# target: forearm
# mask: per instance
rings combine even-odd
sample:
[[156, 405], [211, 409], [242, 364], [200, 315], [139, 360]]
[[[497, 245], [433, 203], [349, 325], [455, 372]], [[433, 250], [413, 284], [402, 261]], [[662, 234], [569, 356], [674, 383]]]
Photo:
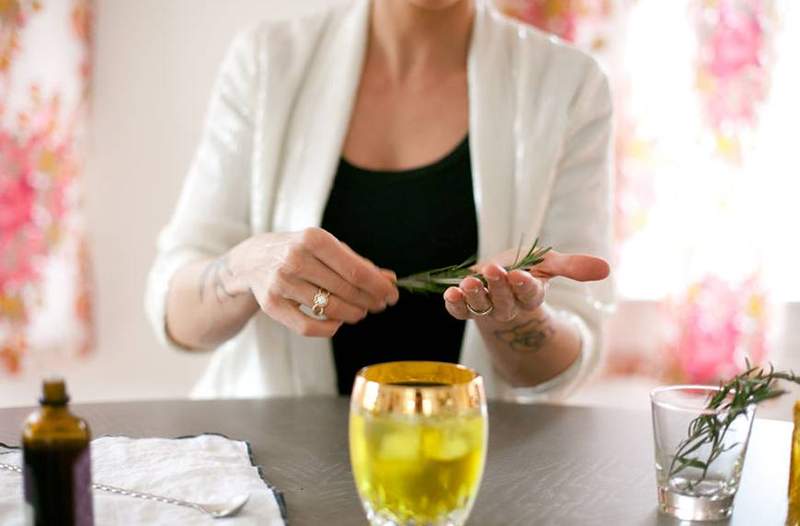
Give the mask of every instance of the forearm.
[[490, 319], [477, 319], [476, 323], [487, 346], [495, 369], [514, 387], [528, 387], [540, 384], [557, 376], [567, 370], [579, 356], [581, 351], [581, 338], [577, 328], [568, 320], [554, 313], [545, 303], [533, 311], [519, 316], [509, 322], [501, 322]]
[[231, 287], [228, 278], [230, 271], [227, 266], [227, 257], [222, 257], [217, 259], [208, 259], [191, 263], [182, 268], [175, 274], [170, 283], [166, 307], [166, 327], [169, 337], [179, 345], [189, 350], [201, 350], [213, 348], [237, 334], [248, 320], [260, 309], [250, 290]]

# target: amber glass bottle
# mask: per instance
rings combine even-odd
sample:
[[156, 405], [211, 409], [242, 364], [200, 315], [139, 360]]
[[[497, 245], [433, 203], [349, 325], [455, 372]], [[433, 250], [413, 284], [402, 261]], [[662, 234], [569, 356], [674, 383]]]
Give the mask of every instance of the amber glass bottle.
[[794, 428], [792, 438], [788, 500], [787, 526], [800, 526], [800, 401], [796, 401], [794, 408]]
[[26, 419], [23, 433], [24, 491], [26, 512], [29, 524], [37, 526], [53, 525], [74, 526], [91, 526], [93, 522], [90, 457], [90, 432], [87, 423], [69, 412], [67, 405], [69, 398], [62, 378], [44, 380], [40, 408]]

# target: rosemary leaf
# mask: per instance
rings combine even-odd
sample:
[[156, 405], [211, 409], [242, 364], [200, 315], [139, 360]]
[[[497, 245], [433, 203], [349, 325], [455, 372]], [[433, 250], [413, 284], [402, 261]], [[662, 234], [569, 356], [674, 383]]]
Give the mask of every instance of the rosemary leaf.
[[[703, 470], [699, 479], [689, 485], [694, 486], [704, 480], [711, 465], [721, 454], [733, 448], [738, 444], [724, 446], [725, 434], [736, 419], [747, 411], [750, 406], [786, 394], [785, 390], [777, 388], [776, 382], [780, 380], [800, 385], [800, 377], [790, 371], [775, 371], [771, 364], [768, 370], [757, 367], [752, 367], [747, 362], [747, 370], [725, 383], [720, 383], [720, 389], [708, 399], [706, 409], [718, 411], [718, 414], [703, 414], [691, 421], [688, 427], [687, 437], [678, 446], [669, 468], [669, 477], [673, 476], [688, 468], [692, 467]], [[703, 460], [694, 455], [702, 446], [711, 444], [708, 456]]]
[[[465, 277], [475, 277], [486, 285], [486, 279], [482, 274], [473, 272], [471, 268], [476, 263], [476, 257], [474, 256], [461, 264], [417, 273], [397, 280], [397, 286], [412, 292], [442, 294], [449, 286], [457, 286]], [[551, 248], [540, 248], [536, 239], [523, 258], [519, 258], [520, 249], [513, 264], [504, 268], [508, 271], [521, 269], [529, 270], [543, 261], [545, 255]]]

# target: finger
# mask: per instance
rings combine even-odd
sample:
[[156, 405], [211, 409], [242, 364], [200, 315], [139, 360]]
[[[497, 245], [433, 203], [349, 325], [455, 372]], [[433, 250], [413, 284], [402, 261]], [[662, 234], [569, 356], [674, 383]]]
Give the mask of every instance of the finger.
[[457, 287], [449, 287], [443, 294], [446, 310], [455, 318], [461, 320], [466, 320], [470, 318], [470, 314], [465, 303], [465, 297], [462, 290]]
[[[336, 320], [343, 321], [350, 324], [354, 324], [362, 320], [367, 314], [367, 310], [351, 304], [332, 293], [328, 297], [328, 303], [324, 310], [326, 317], [331, 320]], [[279, 293], [286, 298], [291, 300], [297, 303], [312, 306], [314, 297], [318, 291], [318, 287], [302, 280], [288, 280], [280, 289]]]
[[341, 326], [343, 322], [334, 320], [320, 320], [314, 319], [302, 313], [299, 309], [299, 304], [285, 298], [278, 298], [268, 304], [266, 312], [272, 318], [286, 326], [299, 335], [310, 337], [324, 337], [328, 338], [332, 337]]
[[493, 318], [503, 321], [508, 321], [512, 319], [516, 316], [516, 305], [517, 301], [508, 280], [507, 273], [501, 266], [495, 263], [491, 263], [485, 266], [483, 274], [487, 278], [490, 301], [495, 307], [492, 313]]
[[477, 311], [484, 311], [492, 307], [487, 291], [482, 282], [476, 278], [472, 277], [467, 277], [461, 281], [460, 288], [465, 294], [467, 304]]
[[509, 273], [508, 279], [517, 302], [524, 310], [532, 310], [539, 307], [544, 299], [544, 286], [542, 281], [532, 276], [529, 272], [521, 270], [516, 270]]
[[493, 263], [500, 265], [502, 267], [507, 268], [514, 264], [518, 260], [520, 255], [518, 249], [510, 249], [494, 255], [486, 261], [478, 263], [472, 267], [473, 271], [479, 273], [483, 274], [487, 267]]
[[[348, 303], [371, 312], [378, 312], [385, 309], [386, 305], [385, 300], [373, 297], [365, 291], [348, 282], [330, 268], [323, 262], [314, 256], [310, 264], [299, 273], [299, 278], [330, 292]], [[297, 300], [302, 304], [302, 300]]]
[[379, 269], [356, 253], [329, 233], [321, 229], [308, 229], [305, 244], [311, 252], [348, 282], [365, 291], [375, 298], [390, 304], [396, 303], [398, 296], [398, 291], [396, 287], [386, 276], [382, 275]]
[[550, 277], [561, 276], [580, 281], [595, 281], [604, 279], [610, 274], [610, 267], [607, 261], [601, 258], [584, 254], [564, 254], [552, 250], [544, 255], [544, 261], [530, 270], [534, 275], [542, 277]]
[[392, 283], [396, 283], [397, 279], [398, 279], [396, 273], [393, 271], [388, 269], [380, 268], [380, 272], [386, 277], [389, 278]]

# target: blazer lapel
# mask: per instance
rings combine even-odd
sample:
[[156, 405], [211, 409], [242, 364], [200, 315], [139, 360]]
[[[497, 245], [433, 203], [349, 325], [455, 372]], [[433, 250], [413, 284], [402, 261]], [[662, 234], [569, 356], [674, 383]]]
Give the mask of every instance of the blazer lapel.
[[[362, 69], [368, 26], [369, 1], [357, 0], [355, 4], [342, 16], [332, 16], [318, 43], [318, 48], [307, 68], [289, 125], [285, 143], [284, 162], [281, 170], [274, 216], [273, 231], [296, 231], [320, 225], [341, 154]], [[329, 340], [299, 336], [284, 329], [287, 336], [285, 352], [296, 394], [336, 394], [336, 375]]]
[[342, 17], [332, 17], [318, 44], [318, 49], [307, 70], [290, 124], [286, 141], [285, 160], [275, 206], [274, 229], [278, 231], [291, 231], [320, 225], [341, 153], [350, 118], [363, 64], [368, 28], [369, 1], [360, 0]]
[[515, 160], [514, 113], [513, 65], [512, 58], [500, 27], [492, 23], [490, 8], [478, 2], [472, 40], [468, 58], [469, 120], [470, 148], [474, 191], [479, 229], [479, 259], [487, 258], [513, 246], [515, 242], [509, 238], [512, 228]]
[[[516, 154], [515, 131], [515, 96], [512, 56], [501, 25], [493, 23], [491, 9], [481, 2], [477, 2], [476, 18], [468, 61], [470, 149], [474, 191], [478, 221], [479, 244], [478, 259], [485, 259], [515, 246], [520, 241], [511, 239], [513, 228]], [[494, 393], [496, 388], [494, 371], [479, 332], [473, 322], [468, 322], [462, 348], [461, 362], [479, 371], [484, 377], [487, 393]]]

